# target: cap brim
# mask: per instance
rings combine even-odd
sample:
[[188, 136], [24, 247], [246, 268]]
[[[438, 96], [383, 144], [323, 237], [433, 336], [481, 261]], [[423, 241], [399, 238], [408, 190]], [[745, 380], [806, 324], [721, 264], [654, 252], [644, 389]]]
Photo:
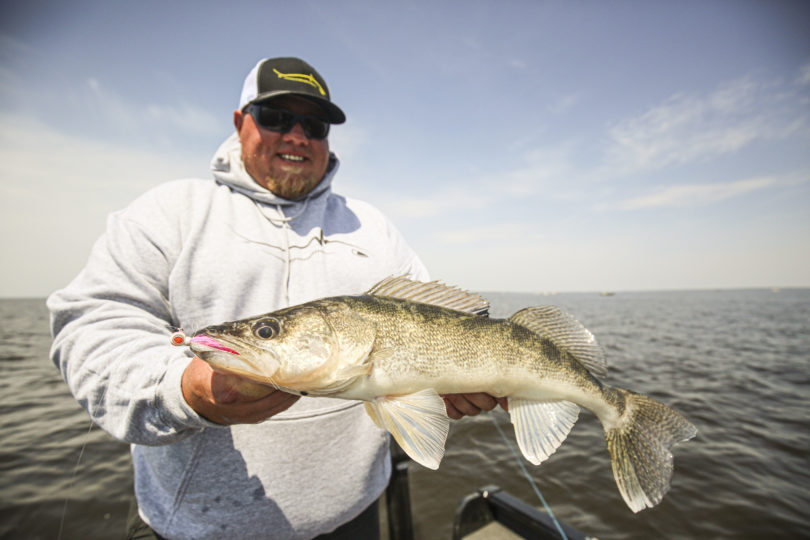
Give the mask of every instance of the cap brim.
[[327, 120], [332, 124], [340, 124], [344, 123], [346, 119], [345, 115], [341, 109], [329, 100], [317, 97], [310, 94], [302, 93], [286, 90], [279, 90], [271, 92], [266, 92], [258, 95], [248, 103], [257, 103], [269, 101], [277, 97], [284, 95], [294, 95], [310, 101], [321, 107], [327, 115]]

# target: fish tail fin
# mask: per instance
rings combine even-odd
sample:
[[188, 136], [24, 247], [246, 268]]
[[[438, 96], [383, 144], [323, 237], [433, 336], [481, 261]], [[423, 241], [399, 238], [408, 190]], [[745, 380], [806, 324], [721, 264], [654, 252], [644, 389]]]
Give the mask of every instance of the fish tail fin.
[[614, 477], [623, 499], [634, 513], [659, 503], [668, 490], [673, 470], [673, 458], [670, 449], [674, 444], [691, 439], [697, 434], [697, 429], [681, 415], [668, 407], [648, 397], [623, 389], [614, 389], [624, 397], [624, 411], [613, 427], [606, 426], [606, 439]]

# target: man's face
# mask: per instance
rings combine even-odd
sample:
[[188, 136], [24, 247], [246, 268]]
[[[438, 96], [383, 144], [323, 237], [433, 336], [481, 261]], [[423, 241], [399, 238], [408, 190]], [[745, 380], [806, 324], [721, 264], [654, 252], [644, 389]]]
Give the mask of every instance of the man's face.
[[[246, 170], [255, 181], [277, 195], [286, 199], [295, 200], [303, 197], [314, 189], [324, 177], [329, 160], [329, 150], [328, 139], [318, 140], [308, 138], [300, 124], [296, 123], [288, 133], [279, 133], [259, 127], [248, 112], [234, 111], [234, 122], [242, 146], [242, 157]], [[323, 116], [320, 108], [312, 102], [293, 96], [282, 96], [271, 101], [274, 107], [283, 108], [294, 113]]]

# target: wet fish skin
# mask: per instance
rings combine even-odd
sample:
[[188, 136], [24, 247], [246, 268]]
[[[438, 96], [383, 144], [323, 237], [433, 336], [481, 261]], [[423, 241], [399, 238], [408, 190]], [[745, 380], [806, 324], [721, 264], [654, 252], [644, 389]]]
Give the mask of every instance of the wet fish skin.
[[681, 415], [645, 396], [603, 384], [598, 378], [606, 373], [605, 357], [592, 334], [569, 315], [551, 305], [524, 309], [506, 319], [494, 319], [481, 315], [489, 305], [481, 297], [435, 283], [423, 284], [402, 278], [388, 278], [363, 295], [326, 298], [249, 319], [208, 327], [198, 332], [189, 342], [193, 351], [216, 368], [297, 394], [364, 400], [369, 416], [381, 427], [388, 430], [413, 459], [429, 468], [438, 468], [450, 424], [440, 394], [482, 392], [509, 399], [509, 412], [522, 453], [534, 464], [539, 464], [556, 450], [575, 423], [580, 406], [590, 410], [603, 422], [615, 480], [626, 503], [635, 512], [658, 503], [667, 491], [673, 468], [670, 446], [693, 437], [697, 430]]

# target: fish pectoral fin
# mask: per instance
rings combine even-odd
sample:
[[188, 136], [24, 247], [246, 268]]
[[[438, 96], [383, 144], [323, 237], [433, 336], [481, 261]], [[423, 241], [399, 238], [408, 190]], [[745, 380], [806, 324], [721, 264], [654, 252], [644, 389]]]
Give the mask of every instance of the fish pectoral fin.
[[401, 396], [386, 396], [377, 398], [373, 401], [365, 403], [367, 412], [376, 425], [388, 431], [407, 454], [416, 462], [430, 469], [437, 469], [444, 454], [445, 443], [449, 429], [449, 421], [443, 399], [432, 389]]
[[357, 377], [370, 375], [373, 365], [369, 363], [361, 365], [342, 368], [336, 372], [335, 379], [340, 381], [347, 380], [352, 380]]
[[577, 419], [580, 408], [574, 403], [567, 401], [535, 401], [509, 397], [508, 404], [510, 418], [514, 426], [517, 442], [524, 456], [534, 465], [538, 465], [554, 453], [567, 436]]
[[385, 347], [380, 348], [374, 348], [371, 352], [369, 356], [370, 363], [378, 362], [382, 360], [385, 360], [391, 357], [396, 353], [396, 349]]
[[333, 383], [326, 387], [330, 393], [333, 393], [344, 389], [353, 384], [358, 377], [365, 377], [371, 374], [373, 367], [373, 363], [369, 362], [366, 362], [359, 365], [349, 366], [341, 368], [335, 372], [333, 379]]

